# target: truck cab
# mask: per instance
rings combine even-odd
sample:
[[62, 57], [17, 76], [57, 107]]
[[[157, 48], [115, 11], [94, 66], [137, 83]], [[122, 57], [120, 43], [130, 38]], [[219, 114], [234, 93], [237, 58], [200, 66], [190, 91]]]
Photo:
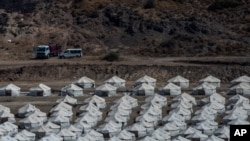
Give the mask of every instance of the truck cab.
[[50, 50], [50, 49], [48, 45], [40, 45], [38, 46], [37, 46], [34, 52], [36, 54], [36, 58], [47, 58], [45, 59], [49, 58]]

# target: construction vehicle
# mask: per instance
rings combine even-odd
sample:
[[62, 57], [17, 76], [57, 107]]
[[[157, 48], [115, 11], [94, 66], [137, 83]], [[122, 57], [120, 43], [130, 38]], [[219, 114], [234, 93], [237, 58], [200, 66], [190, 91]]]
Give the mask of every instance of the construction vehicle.
[[43, 58], [48, 59], [50, 57], [54, 56], [58, 56], [62, 51], [61, 46], [56, 44], [50, 44], [48, 45], [39, 45], [34, 49], [33, 53], [35, 54], [37, 59], [39, 58]]

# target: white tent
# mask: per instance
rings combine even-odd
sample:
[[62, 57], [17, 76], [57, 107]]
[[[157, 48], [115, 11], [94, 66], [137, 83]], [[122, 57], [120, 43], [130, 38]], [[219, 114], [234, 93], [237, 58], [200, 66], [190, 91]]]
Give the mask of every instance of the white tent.
[[47, 114], [46, 113], [41, 111], [38, 109], [36, 109], [33, 113], [29, 113], [25, 114], [25, 117], [31, 116], [35, 116], [38, 117], [44, 121], [42, 122], [46, 122], [47, 120]]
[[177, 119], [181, 121], [185, 121], [185, 118], [182, 116], [174, 112], [167, 114], [162, 120], [163, 124], [164, 123], [175, 120]]
[[185, 101], [189, 103], [192, 103], [192, 105], [197, 105], [197, 103], [195, 97], [194, 97], [191, 95], [187, 93], [182, 93], [182, 94], [177, 96], [172, 99], [174, 101]]
[[19, 141], [28, 141], [30, 140], [26, 137], [20, 134], [16, 134], [14, 137], [14, 139], [18, 140]]
[[195, 128], [201, 131], [203, 131], [201, 132], [207, 135], [212, 135], [213, 133], [217, 128], [214, 126], [210, 125], [207, 121], [206, 119], [205, 121], [203, 121], [199, 123], [195, 126]]
[[4, 106], [0, 104], [0, 111], [2, 111], [11, 112], [9, 107]]
[[176, 135], [180, 134], [181, 128], [176, 125], [175, 123], [171, 122], [167, 123], [163, 126], [163, 128], [164, 130], [170, 133], [170, 136], [178, 136]]
[[213, 102], [215, 103], [209, 103], [203, 106], [207, 106], [207, 107], [217, 111], [219, 114], [220, 112], [220, 114], [225, 112], [225, 105], [219, 103]]
[[155, 130], [151, 136], [153, 138], [156, 140], [161, 141], [170, 141], [171, 139], [170, 133], [166, 132], [164, 129], [160, 128], [159, 128]]
[[63, 141], [63, 138], [58, 135], [54, 134], [48, 134], [50, 135], [46, 136], [39, 140], [40, 141]]
[[87, 103], [91, 103], [95, 105], [100, 109], [102, 109], [106, 107], [106, 104], [105, 99], [96, 95], [91, 96], [93, 97], [88, 98], [83, 102]]
[[35, 129], [31, 129], [30, 131], [36, 134], [36, 138], [41, 139], [43, 137], [48, 135], [52, 133], [52, 130], [48, 128], [43, 125], [41, 126], [40, 127]]
[[166, 106], [167, 104], [167, 98], [158, 94], [154, 94], [153, 96], [150, 96], [145, 99], [145, 102], [150, 103], [152, 104], [150, 105], [156, 106], [160, 108]]
[[70, 131], [74, 133], [74, 135], [75, 133], [78, 138], [82, 133], [82, 130], [73, 125], [70, 125], [69, 129], [68, 127], [69, 131]]
[[20, 94], [20, 92], [21, 88], [11, 83], [6, 86], [0, 88], [0, 96], [19, 96]]
[[12, 123], [8, 122], [5, 122], [0, 125], [0, 130], [1, 128], [4, 133], [5, 131], [5, 135], [9, 135], [12, 136], [18, 132], [18, 126]]
[[215, 102], [225, 105], [223, 104], [226, 104], [226, 98], [217, 93], [215, 93], [213, 94], [208, 97], [202, 99], [201, 102], [205, 103], [206, 104], [210, 102], [212, 103]]
[[168, 83], [167, 85], [161, 88], [160, 89], [160, 94], [165, 95], [180, 95], [181, 93], [181, 87], [176, 85], [172, 83]]
[[107, 141], [122, 141], [122, 140], [115, 136], [111, 138]]
[[72, 119], [73, 113], [72, 111], [68, 111], [68, 110], [63, 109], [58, 111], [57, 111], [50, 114], [50, 117], [54, 117], [61, 116], [68, 118], [71, 122]]
[[211, 95], [215, 93], [216, 93], [216, 87], [215, 86], [205, 82], [199, 85], [193, 89], [193, 91], [194, 89], [193, 94], [198, 95], [205, 95], [203, 94], [207, 95]]
[[190, 126], [191, 127], [186, 128], [188, 129], [183, 130], [181, 134], [186, 135], [190, 135], [196, 132], [202, 132], [198, 130]]
[[191, 116], [192, 112], [188, 109], [186, 109], [182, 107], [178, 107], [174, 109], [169, 112], [169, 114], [174, 113], [175, 111], [175, 113], [180, 115], [184, 117], [186, 121], [187, 120], [190, 120], [191, 118]]
[[107, 80], [103, 82], [106, 83], [107, 83], [115, 87], [120, 88], [125, 88], [126, 81], [123, 79], [117, 76], [114, 76], [110, 78]]
[[2, 123], [7, 121], [13, 123], [15, 123], [16, 122], [14, 114], [11, 113], [7, 111], [3, 110], [1, 111], [0, 112], [0, 122]]
[[144, 76], [136, 80], [134, 85], [133, 86], [133, 87], [137, 87], [137, 86], [142, 84], [145, 83], [152, 86], [153, 87], [157, 86], [156, 85], [156, 79], [153, 78], [147, 75]]
[[141, 137], [145, 137], [147, 135], [146, 128], [140, 123], [134, 123], [134, 124], [128, 127], [128, 130], [133, 133], [135, 134], [135, 136], [140, 138]]
[[49, 129], [47, 130], [51, 130], [52, 133], [58, 133], [60, 131], [61, 127], [60, 126], [49, 121], [44, 125], [44, 127]]
[[220, 86], [221, 80], [211, 75], [208, 76], [204, 78], [199, 81], [200, 83], [204, 83], [205, 82], [215, 86], [215, 87], [219, 88]]
[[79, 86], [84, 89], [96, 88], [95, 87], [95, 81], [88, 77], [84, 76], [82, 77], [75, 82], [75, 84]]
[[74, 84], [70, 84], [65, 86], [61, 89], [61, 95], [69, 95], [75, 97], [83, 96], [83, 89], [80, 87]]
[[137, 107], [138, 105], [138, 100], [137, 99], [132, 97], [128, 95], [125, 95], [122, 97], [117, 101], [115, 102], [117, 103], [124, 102], [122, 101], [129, 103], [132, 107], [133, 108]]
[[250, 84], [244, 83], [241, 83], [237, 84], [231, 87], [230, 90], [230, 94], [235, 94], [246, 95], [250, 95]]
[[38, 128], [43, 125], [43, 119], [39, 118], [40, 117], [32, 116], [33, 115], [29, 116], [19, 121], [19, 125], [21, 129], [29, 129]]
[[139, 141], [157, 141], [157, 140], [149, 136], [147, 136], [142, 139]]
[[207, 138], [203, 140], [200, 141], [224, 141], [224, 139], [222, 139], [216, 136], [212, 135]]
[[118, 138], [124, 141], [135, 141], [136, 139], [134, 134], [126, 130], [122, 130], [118, 135]]
[[202, 140], [207, 138], [208, 136], [199, 132], [196, 132], [192, 134], [187, 136], [187, 138], [193, 140], [198, 139]]
[[250, 77], [246, 75], [242, 75], [244, 76], [241, 76], [232, 80], [231, 82], [232, 86], [236, 84], [243, 83], [250, 84]]
[[74, 98], [70, 96], [66, 95], [66, 96], [57, 100], [56, 103], [58, 103], [62, 102], [67, 103], [72, 105], [76, 105], [77, 103], [77, 99]]
[[228, 121], [228, 125], [250, 125], [250, 122], [246, 120], [243, 120], [239, 118], [236, 119], [229, 122]]
[[57, 116], [49, 118], [48, 122], [49, 121], [53, 123], [61, 126], [61, 128], [65, 128], [69, 127], [70, 123], [70, 119], [64, 116], [60, 115]]
[[99, 126], [97, 130], [97, 131], [101, 132], [104, 136], [106, 138], [110, 138], [114, 136], [117, 136], [121, 130], [122, 126], [121, 124], [117, 123], [113, 122], [115, 121], [110, 120], [109, 122]]
[[105, 83], [106, 84], [103, 84], [95, 89], [95, 94], [99, 96], [107, 96], [112, 97], [110, 96], [115, 96], [116, 94], [117, 87], [115, 87], [109, 84]]
[[34, 96], [50, 96], [51, 94], [51, 88], [44, 84], [40, 83], [37, 87], [34, 87], [30, 88], [30, 93], [27, 95]]
[[76, 134], [72, 132], [68, 129], [61, 129], [61, 131], [57, 134], [62, 137], [64, 141], [71, 141], [76, 140]]
[[96, 141], [104, 141], [104, 137], [103, 134], [100, 133], [92, 129], [91, 130], [87, 132], [82, 136], [89, 141], [93, 141], [91, 140]]
[[230, 136], [229, 137], [230, 133], [229, 126], [225, 126], [225, 125], [221, 127], [216, 130], [215, 130], [214, 134], [221, 138], [226, 139], [228, 139]]
[[20, 135], [28, 139], [28, 141], [35, 141], [36, 135], [35, 134], [31, 132], [26, 130], [22, 130], [22, 131], [18, 133]]
[[148, 84], [144, 83], [140, 84], [142, 85], [137, 85], [133, 90], [135, 94], [136, 95], [143, 96], [147, 96], [154, 95], [154, 87]]
[[8, 136], [4, 136], [0, 138], [1, 141], [19, 141], [14, 138], [9, 136]]
[[171, 141], [192, 141], [188, 139], [181, 136], [179, 136], [175, 138]]
[[92, 127], [96, 126], [97, 122], [98, 122], [98, 118], [93, 116], [89, 113], [87, 112], [85, 115], [80, 117], [75, 120], [75, 123], [77, 123], [81, 122], [86, 123]]
[[66, 110], [70, 112], [72, 112], [72, 106], [63, 102], [61, 102], [59, 103], [50, 110], [50, 113], [56, 112], [62, 110]]
[[189, 86], [189, 80], [183, 77], [178, 75], [179, 76], [176, 76], [168, 80], [167, 82], [176, 84], [177, 85], [181, 87], [182, 88], [188, 88]]
[[26, 114], [35, 112], [37, 109], [34, 105], [27, 103], [29, 104], [27, 104], [22, 107], [18, 109], [18, 116], [21, 117], [25, 117]]

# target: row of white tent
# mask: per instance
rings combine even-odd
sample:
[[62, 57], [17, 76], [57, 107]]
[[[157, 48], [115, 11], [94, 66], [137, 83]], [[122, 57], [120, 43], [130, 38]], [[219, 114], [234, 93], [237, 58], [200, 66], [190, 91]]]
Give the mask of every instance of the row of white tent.
[[[0, 134], [1, 140], [8, 138], [14, 140], [25, 140], [30, 141], [37, 137], [43, 140], [91, 140], [104, 140], [104, 138], [110, 138], [110, 140], [154, 140], [158, 141], [167, 140], [192, 140], [196, 139], [205, 140], [220, 140], [229, 138], [229, 125], [250, 125], [248, 118], [250, 114], [250, 106], [249, 99], [240, 95], [231, 96], [228, 100], [219, 94], [214, 94], [196, 102], [196, 98], [186, 93], [174, 97], [171, 102], [169, 107], [166, 97], [157, 94], [146, 98], [144, 104], [140, 106], [139, 114], [134, 120], [133, 125], [126, 125], [130, 118], [134, 108], [138, 107], [138, 100], [130, 96], [126, 95], [114, 101], [102, 125], [97, 126], [97, 122], [101, 121], [103, 117], [102, 111], [107, 105], [105, 99], [95, 95], [85, 100], [85, 104], [80, 106], [78, 118], [71, 124], [73, 113], [73, 105], [77, 104], [77, 100], [71, 97], [67, 96], [56, 101], [56, 105], [52, 107], [48, 115], [33, 105], [27, 104], [18, 109], [17, 117], [22, 118], [19, 122], [19, 127], [22, 131], [18, 133], [18, 127], [14, 123], [13, 116], [9, 117], [1, 113], [7, 112], [10, 113], [10, 108], [3, 106], [0, 107], [0, 119], [7, 119], [0, 126]], [[163, 117], [163, 110], [169, 109], [166, 116]], [[201, 107], [194, 112], [194, 106]], [[221, 121], [215, 120], [219, 117], [223, 118]]]
[[[68, 85], [64, 86], [61, 91], [60, 95], [68, 95], [76, 97], [79, 96], [83, 96], [83, 88], [91, 88], [95, 87], [95, 81], [85, 76], [77, 81]], [[96, 88], [94, 94], [101, 96], [112, 96], [116, 95], [117, 88], [125, 87], [125, 80], [122, 79], [114, 75], [113, 77], [105, 81], [105, 83]], [[189, 87], [189, 80], [180, 76], [176, 76], [168, 81], [169, 83], [163, 87], [159, 88], [159, 93], [163, 95], [180, 95], [182, 92], [182, 88], [186, 88]], [[146, 75], [145, 76], [137, 80], [132, 90], [132, 95], [141, 95], [146, 96], [153, 95], [155, 91], [156, 79], [155, 79]], [[217, 78], [210, 75], [210, 76], [200, 80], [200, 84], [197, 87], [193, 88], [193, 94], [196, 95], [203, 95], [201, 94], [210, 95], [216, 93], [217, 88], [220, 87], [220, 80]], [[233, 94], [250, 95], [250, 77], [246, 76], [242, 76], [231, 81], [231, 86], [229, 89], [229, 94]], [[51, 96], [51, 88], [44, 84], [39, 84], [38, 86], [30, 88], [28, 95], [33, 96]], [[5, 96], [16, 96], [20, 95], [21, 88], [13, 84], [10, 84], [1, 88], [0, 89], [0, 95]]]

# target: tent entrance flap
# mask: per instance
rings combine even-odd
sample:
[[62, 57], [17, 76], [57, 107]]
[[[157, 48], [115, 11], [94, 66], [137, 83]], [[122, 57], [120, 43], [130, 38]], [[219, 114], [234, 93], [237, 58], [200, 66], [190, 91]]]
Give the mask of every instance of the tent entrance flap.
[[6, 96], [11, 96], [12, 95], [12, 91], [10, 90], [6, 90], [5, 94], [6, 92]]

